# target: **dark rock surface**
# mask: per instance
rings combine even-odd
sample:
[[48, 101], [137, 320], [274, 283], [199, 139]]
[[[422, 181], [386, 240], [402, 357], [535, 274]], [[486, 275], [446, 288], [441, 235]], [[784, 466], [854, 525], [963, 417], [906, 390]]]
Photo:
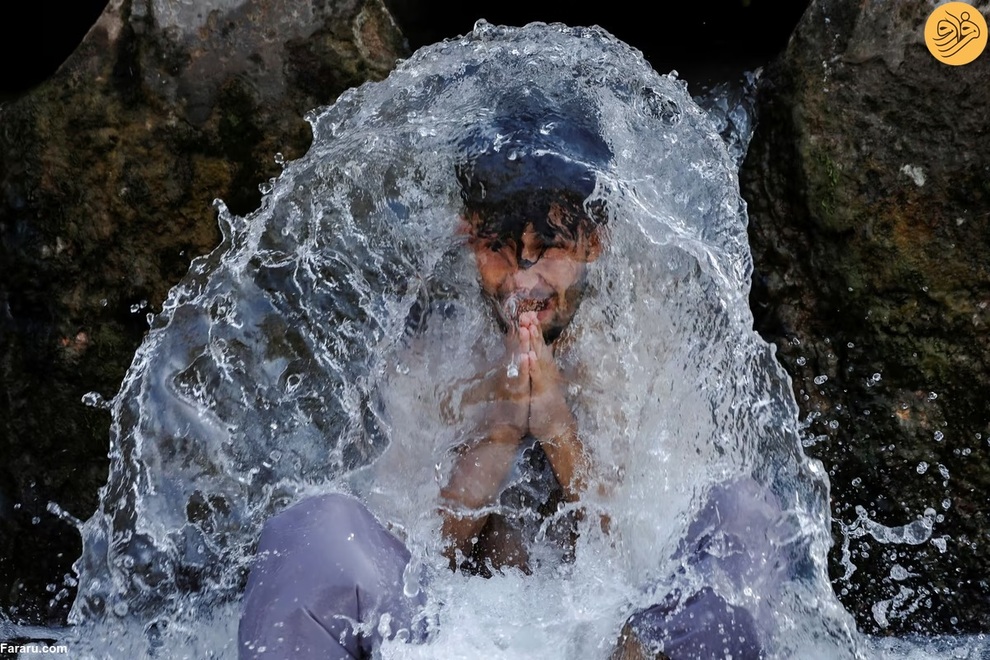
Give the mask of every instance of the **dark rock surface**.
[[[758, 330], [778, 347], [779, 357], [793, 377], [795, 394], [809, 420], [807, 452], [823, 460], [831, 476], [836, 544], [831, 561], [835, 589], [865, 631], [973, 632], [990, 630], [990, 500], [990, 331], [990, 118], [990, 52], [964, 67], [943, 66], [930, 55], [923, 42], [924, 22], [933, 8], [932, 2], [865, 3], [852, 0], [815, 0], [804, 16], [785, 53], [764, 75], [760, 123], [742, 174], [756, 268], [752, 301]], [[922, 532], [931, 524], [931, 536], [914, 534], [917, 544], [883, 543], [889, 537]], [[895, 528], [887, 533], [869, 521]]]
[[599, 25], [618, 38], [640, 50], [655, 69], [663, 74], [675, 69], [688, 82], [693, 95], [710, 85], [735, 80], [742, 72], [761, 66], [780, 53], [809, 0], [709, 0], [703, 4], [683, 5], [664, 3], [657, 5], [660, 18], [655, 20], [639, 0], [617, 0], [607, 3], [562, 3], [545, 0], [483, 0], [472, 2], [453, 0], [384, 0], [414, 49], [470, 31], [475, 21], [482, 17], [492, 24], [523, 25], [535, 21], [564, 23], [568, 25]]
[[54, 77], [17, 101], [0, 107], [0, 510], [0, 605], [20, 620], [58, 620], [70, 602], [62, 587], [71, 587], [70, 566], [80, 551], [77, 532], [47, 510], [55, 502], [70, 516], [86, 519], [96, 507], [98, 489], [106, 483], [109, 413], [81, 403], [88, 391], [112, 399], [147, 327], [146, 319], [196, 256], [211, 250], [220, 240], [211, 200], [220, 197], [237, 213], [251, 212], [259, 203], [258, 184], [277, 174], [276, 152], [295, 159], [307, 150], [311, 132], [302, 115], [365, 80], [383, 78], [405, 51], [403, 38], [380, 0], [205, 0], [194, 4], [167, 0], [113, 0], [79, 47]]
[[[15, 98], [52, 76], [78, 46], [89, 29], [95, 23], [107, 4], [107, 0], [74, 0], [70, 2], [53, 2], [42, 0], [36, 2], [7, 4], [0, 25], [0, 61], [5, 65], [0, 68], [0, 102]], [[52, 19], [57, 11], [57, 20]]]

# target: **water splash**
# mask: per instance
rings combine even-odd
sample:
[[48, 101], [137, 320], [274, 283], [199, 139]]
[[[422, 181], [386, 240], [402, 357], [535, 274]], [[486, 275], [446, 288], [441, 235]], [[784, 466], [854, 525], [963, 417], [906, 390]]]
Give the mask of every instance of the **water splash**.
[[740, 80], [734, 83], [724, 82], [703, 91], [694, 97], [699, 106], [706, 111], [713, 122], [717, 131], [722, 137], [737, 168], [741, 166], [746, 154], [755, 128], [757, 111], [757, 84], [762, 74], [762, 68], [754, 71], [745, 72]]
[[[260, 209], [242, 219], [218, 203], [223, 242], [213, 253], [194, 261], [182, 282], [172, 290], [113, 402], [111, 473], [97, 513], [82, 526], [84, 552], [76, 565], [81, 587], [71, 615], [78, 649], [121, 652], [121, 630], [136, 654], [232, 655], [238, 600], [260, 525], [269, 515], [307, 494], [329, 490], [355, 491], [402, 536], [429, 575], [430, 599], [444, 623], [430, 646], [387, 645], [385, 657], [491, 656], [606, 657], [626, 616], [661, 597], [677, 573], [692, 579], [673, 558], [678, 542], [714, 486], [749, 477], [786, 504], [773, 530], [775, 564], [793, 568], [783, 589], [722, 584], [730, 601], [752, 607], [775, 627], [769, 650], [778, 657], [853, 656], [859, 653], [849, 619], [832, 595], [824, 562], [830, 542], [826, 476], [801, 450], [797, 414], [786, 376], [753, 330], [747, 299], [751, 264], [734, 163], [710, 118], [694, 104], [681, 81], [656, 74], [635, 51], [601, 30], [535, 24], [519, 30], [481, 24], [469, 35], [419, 51], [384, 81], [346, 92], [335, 105], [306, 115], [315, 133], [312, 149], [267, 185]], [[582, 435], [611, 488], [608, 495], [587, 495], [586, 507], [610, 513], [612, 536], [583, 528], [574, 563], [528, 578], [512, 572], [484, 581], [449, 573], [438, 558], [437, 479], [448, 468], [467, 389], [478, 364], [499, 353], [494, 311], [483, 305], [473, 263], [458, 234], [459, 194], [453, 174], [468, 136], [488, 125], [497, 104], [513, 95], [539, 96], [548, 107], [579, 102], [590, 108], [615, 159], [599, 175], [593, 198], [609, 210], [608, 248], [591, 270], [587, 292], [559, 357]]]

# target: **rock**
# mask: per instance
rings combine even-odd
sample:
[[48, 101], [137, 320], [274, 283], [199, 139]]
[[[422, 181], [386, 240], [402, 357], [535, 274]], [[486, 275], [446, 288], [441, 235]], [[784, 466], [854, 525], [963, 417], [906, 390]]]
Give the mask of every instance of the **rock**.
[[96, 507], [98, 489], [106, 483], [109, 413], [81, 402], [91, 390], [109, 399], [115, 394], [154, 311], [194, 257], [210, 251], [220, 240], [211, 200], [222, 197], [235, 213], [248, 213], [260, 203], [258, 184], [278, 174], [277, 152], [294, 159], [307, 150], [311, 134], [302, 114], [366, 80], [383, 78], [406, 49], [403, 39], [380, 0], [314, 0], [305, 4], [288, 0], [113, 0], [76, 51], [53, 78], [16, 102], [0, 107], [0, 264], [0, 430], [0, 604], [21, 620], [52, 621], [63, 617], [70, 600], [62, 586], [72, 586], [70, 565], [80, 552], [77, 532], [46, 509], [54, 501], [71, 517], [87, 518]]
[[[778, 356], [792, 375], [795, 394], [808, 420], [808, 452], [823, 461], [832, 479], [834, 547], [831, 568], [837, 593], [865, 630], [877, 632], [985, 632], [990, 626], [990, 594], [986, 568], [990, 563], [990, 409], [990, 260], [990, 120], [990, 52], [968, 65], [952, 67], [936, 61], [923, 44], [924, 24], [934, 5], [930, 2], [867, 3], [850, 0], [814, 0], [785, 52], [764, 74], [759, 124], [740, 178], [748, 205], [755, 265], [752, 301], [757, 329], [778, 348]], [[897, 544], [898, 527], [918, 520], [926, 533]], [[985, 15], [990, 2], [977, 3]]]

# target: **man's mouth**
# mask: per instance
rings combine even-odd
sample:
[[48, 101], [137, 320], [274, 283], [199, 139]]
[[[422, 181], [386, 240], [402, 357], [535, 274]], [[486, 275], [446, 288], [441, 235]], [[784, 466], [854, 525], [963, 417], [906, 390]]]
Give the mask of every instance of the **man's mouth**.
[[549, 301], [545, 299], [538, 300], [536, 299], [523, 299], [518, 302], [516, 308], [517, 314], [521, 314], [525, 312], [538, 312], [547, 308]]
[[505, 319], [516, 321], [523, 312], [540, 312], [546, 310], [550, 305], [550, 298], [541, 298], [527, 297], [522, 295], [514, 294], [508, 297], [503, 304], [502, 309]]

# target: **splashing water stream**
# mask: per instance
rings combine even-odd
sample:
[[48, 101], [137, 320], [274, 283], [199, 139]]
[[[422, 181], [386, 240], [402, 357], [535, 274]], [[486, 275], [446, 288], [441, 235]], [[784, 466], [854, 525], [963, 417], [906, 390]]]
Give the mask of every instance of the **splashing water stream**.
[[[315, 141], [306, 156], [286, 165], [255, 213], [237, 218], [218, 203], [224, 242], [211, 254], [195, 260], [156, 318], [113, 404], [110, 476], [97, 513], [81, 527], [84, 544], [70, 638], [81, 656], [235, 657], [238, 602], [261, 524], [273, 513], [309, 494], [343, 490], [357, 495], [410, 546], [415, 568], [426, 572], [430, 611], [440, 623], [427, 645], [385, 644], [384, 658], [475, 657], [605, 658], [628, 614], [649, 606], [677, 581], [699, 580], [676, 557], [678, 543], [716, 485], [745, 477], [780, 500], [783, 510], [773, 527], [774, 563], [789, 567], [788, 578], [778, 586], [719, 584], [727, 598], [772, 622], [772, 657], [862, 657], [852, 619], [837, 605], [826, 572], [829, 541], [828, 479], [801, 451], [797, 413], [787, 377], [753, 327], [747, 299], [751, 264], [734, 163], [710, 118], [693, 103], [682, 81], [655, 73], [636, 52], [601, 30], [539, 25], [514, 30], [479, 23], [472, 34], [421, 50], [383, 81], [346, 92], [335, 105], [309, 114]], [[473, 260], [456, 228], [461, 204], [454, 171], [472, 134], [490, 123], [495, 106], [514, 95], [535, 98], [550, 108], [579, 102], [591, 109], [614, 158], [598, 175], [594, 196], [609, 210], [608, 247], [591, 268], [587, 291], [560, 356], [579, 427], [609, 493], [585, 495], [587, 509], [608, 512], [613, 527], [608, 537], [589, 523], [582, 527], [574, 562], [563, 566], [548, 558], [532, 577], [512, 570], [487, 580], [451, 573], [441, 555], [437, 490], [456, 444], [463, 397], [478, 360], [500, 348], [493, 310], [483, 304]], [[862, 520], [861, 533], [881, 533]]]

